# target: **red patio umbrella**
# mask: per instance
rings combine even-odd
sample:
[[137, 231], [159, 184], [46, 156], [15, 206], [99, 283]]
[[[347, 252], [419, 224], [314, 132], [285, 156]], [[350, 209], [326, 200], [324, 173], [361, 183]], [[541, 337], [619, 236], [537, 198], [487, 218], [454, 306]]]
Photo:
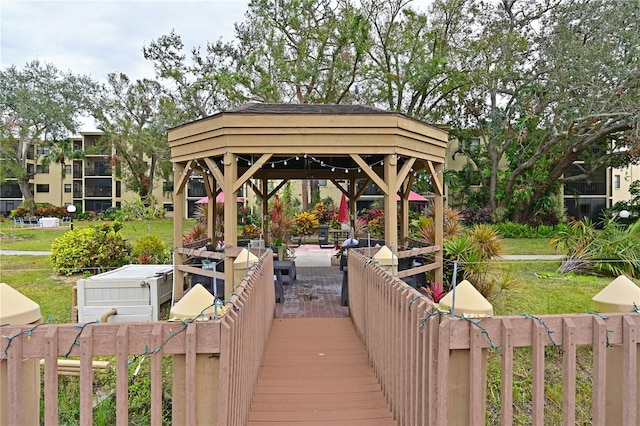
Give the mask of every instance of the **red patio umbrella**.
[[341, 223], [348, 223], [349, 221], [348, 207], [347, 200], [345, 194], [342, 194], [342, 196], [338, 214], [338, 222]]

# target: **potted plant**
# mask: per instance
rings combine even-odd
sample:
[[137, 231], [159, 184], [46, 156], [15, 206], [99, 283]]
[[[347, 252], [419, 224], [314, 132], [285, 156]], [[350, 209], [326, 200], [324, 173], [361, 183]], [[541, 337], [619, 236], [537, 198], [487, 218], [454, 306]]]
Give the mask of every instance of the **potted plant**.
[[271, 208], [271, 222], [270, 229], [272, 241], [272, 244], [277, 247], [279, 260], [283, 260], [287, 249], [285, 242], [286, 238], [290, 233], [294, 223], [292, 218], [283, 214], [283, 203], [277, 194]]

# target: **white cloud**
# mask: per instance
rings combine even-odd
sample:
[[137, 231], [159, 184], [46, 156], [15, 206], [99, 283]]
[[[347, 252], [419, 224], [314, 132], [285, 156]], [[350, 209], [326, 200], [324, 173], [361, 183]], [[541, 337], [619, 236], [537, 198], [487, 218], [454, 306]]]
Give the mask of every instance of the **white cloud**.
[[12, 65], [22, 68], [27, 63], [36, 59], [54, 64], [60, 69], [78, 74], [87, 74], [103, 82], [109, 72], [123, 72], [133, 79], [153, 76], [152, 65], [143, 59], [142, 47], [174, 29], [181, 37], [187, 48], [203, 46], [220, 38], [231, 41], [234, 35], [233, 24], [243, 20], [248, 1], [178, 1], [146, 1], [130, 0], [126, 1], [26, 0], [3, 0], [0, 4], [0, 67], [5, 68]]

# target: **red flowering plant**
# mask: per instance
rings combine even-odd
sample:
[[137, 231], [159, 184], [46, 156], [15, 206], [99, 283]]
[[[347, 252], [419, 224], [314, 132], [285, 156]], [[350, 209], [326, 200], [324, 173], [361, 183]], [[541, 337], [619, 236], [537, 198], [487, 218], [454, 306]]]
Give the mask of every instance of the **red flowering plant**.
[[284, 204], [277, 194], [271, 206], [271, 221], [270, 230], [273, 244], [277, 246], [283, 245], [285, 239], [290, 233], [294, 225], [293, 218], [286, 216], [283, 212]]
[[426, 289], [427, 294], [431, 297], [434, 302], [434, 303], [438, 303], [447, 293], [448, 292], [445, 292], [443, 287], [442, 284], [435, 282], [431, 282], [427, 288]]

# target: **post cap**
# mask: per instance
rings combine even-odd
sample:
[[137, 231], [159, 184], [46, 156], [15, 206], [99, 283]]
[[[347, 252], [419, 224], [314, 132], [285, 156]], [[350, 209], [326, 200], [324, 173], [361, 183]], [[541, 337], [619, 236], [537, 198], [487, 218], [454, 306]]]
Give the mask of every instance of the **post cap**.
[[5, 283], [0, 283], [0, 323], [14, 325], [24, 325], [39, 322], [42, 318], [40, 307], [39, 305]]
[[[493, 316], [493, 307], [469, 281], [464, 280], [455, 287], [455, 306], [453, 306], [455, 314], [466, 317], [480, 317]], [[450, 311], [453, 304], [453, 291], [449, 291], [439, 302], [439, 309], [442, 311]]]
[[246, 249], [242, 249], [233, 263], [233, 269], [247, 269], [247, 265], [250, 267], [259, 262], [259, 258]]
[[171, 308], [169, 316], [171, 320], [182, 320], [195, 318], [199, 315], [201, 316], [196, 320], [207, 320], [210, 316], [215, 314], [213, 305], [214, 297], [207, 289], [200, 284], [196, 284]]
[[612, 313], [617, 312], [630, 312], [634, 310], [634, 304], [640, 307], [640, 288], [632, 281], [627, 276], [619, 276], [592, 298], [596, 311]]

